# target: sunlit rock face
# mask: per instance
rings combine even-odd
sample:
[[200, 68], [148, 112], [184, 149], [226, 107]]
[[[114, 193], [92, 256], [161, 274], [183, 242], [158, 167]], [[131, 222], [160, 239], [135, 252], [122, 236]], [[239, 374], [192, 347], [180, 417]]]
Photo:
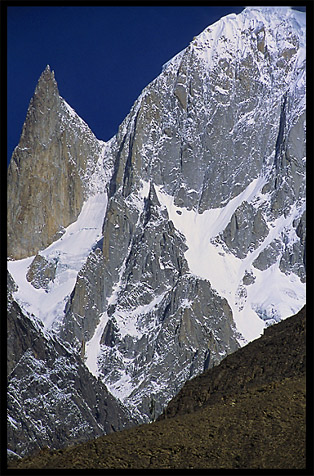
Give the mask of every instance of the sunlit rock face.
[[58, 339], [48, 338], [43, 334], [42, 324], [31, 319], [23, 313], [19, 305], [12, 299], [13, 281], [9, 274], [8, 279], [8, 366], [9, 378], [7, 399], [8, 407], [8, 448], [21, 457], [43, 447], [62, 448], [71, 442], [78, 442], [123, 429], [135, 423], [128, 411], [108, 392], [107, 388], [90, 373], [78, 355], [69, 352]]
[[[305, 71], [303, 14], [286, 9], [247, 8], [239, 15], [228, 15], [196, 37], [186, 49], [165, 65], [162, 74], [145, 88], [113, 140], [114, 170], [110, 183], [108, 209], [104, 224], [103, 254], [108, 274], [108, 306], [104, 320], [107, 339], [101, 340], [98, 367], [101, 376], [125, 402], [141, 401], [141, 412], [148, 414], [146, 391], [162, 406], [165, 399], [157, 395], [162, 384], [143, 384], [150, 368], [155, 373], [156, 359], [165, 362], [169, 351], [185, 370], [183, 378], [176, 370], [176, 384], [200, 371], [207, 357], [205, 330], [212, 333], [222, 345], [217, 360], [237, 347], [237, 329], [247, 341], [257, 337], [266, 323], [270, 324], [298, 309], [304, 296], [305, 267], [303, 239], [305, 199]], [[219, 313], [199, 306], [196, 317], [191, 317], [201, 294], [188, 298], [191, 287], [190, 271], [206, 291], [203, 299], [208, 303], [219, 302], [218, 294], [225, 299], [224, 333], [218, 337], [212, 322]], [[171, 337], [160, 360], [158, 342], [165, 335], [164, 302], [168, 295], [173, 305], [170, 323], [179, 322], [170, 333]], [[182, 342], [176, 337], [186, 324], [187, 314], [195, 327], [199, 324], [203, 330], [193, 335], [192, 327], [184, 342], [190, 353], [187, 359], [181, 349]], [[176, 300], [182, 282], [189, 283]], [[212, 342], [210, 366], [215, 363]], [[272, 280], [278, 285], [278, 289], [270, 290]], [[224, 337], [231, 334], [235, 338], [232, 343]], [[285, 291], [290, 305], [283, 304]], [[166, 394], [173, 377], [168, 377]], [[125, 395], [125, 382], [131, 382]], [[234, 322], [227, 320], [229, 310]], [[108, 328], [112, 339], [108, 346]], [[245, 276], [252, 276], [252, 281], [245, 281]], [[219, 292], [212, 297], [212, 289]], [[168, 224], [174, 224], [173, 233]]]
[[[144, 89], [114, 137], [107, 143], [99, 142], [59, 95], [52, 73], [46, 69], [37, 86], [39, 92], [48, 81], [48, 105], [42, 106], [41, 125], [30, 125], [33, 108], [31, 103], [20, 143], [13, 155], [9, 182], [27, 219], [18, 218], [18, 209], [9, 211], [9, 257], [9, 268], [14, 280], [13, 298], [23, 311], [42, 321], [47, 338], [56, 338], [75, 356], [79, 355], [85, 365], [131, 413], [138, 422], [155, 419], [188, 379], [217, 364], [228, 354], [261, 335], [265, 327], [296, 313], [305, 304], [305, 14], [287, 8], [248, 7], [241, 14], [224, 17], [192, 40], [188, 47], [165, 64], [160, 75]], [[51, 220], [41, 211], [36, 215], [28, 189], [34, 175], [38, 177], [36, 188], [39, 202], [48, 190], [42, 179], [49, 173], [49, 183], [57, 182], [64, 166], [70, 169], [61, 191], [55, 186], [42, 208], [51, 206]], [[44, 150], [43, 144], [61, 144], [68, 152], [42, 159], [35, 175], [26, 163], [36, 163], [36, 149]], [[30, 156], [23, 149], [24, 135], [32, 146]], [[34, 140], [33, 128], [42, 132]], [[42, 232], [34, 233], [39, 222]]]
[[88, 193], [88, 178], [94, 169], [101, 150], [101, 144], [86, 125], [60, 96], [54, 74], [47, 65], [39, 80], [33, 97], [30, 102], [20, 141], [13, 153], [10, 163], [8, 173], [8, 256], [15, 259], [25, 258], [46, 247], [61, 236], [64, 228], [76, 220]]

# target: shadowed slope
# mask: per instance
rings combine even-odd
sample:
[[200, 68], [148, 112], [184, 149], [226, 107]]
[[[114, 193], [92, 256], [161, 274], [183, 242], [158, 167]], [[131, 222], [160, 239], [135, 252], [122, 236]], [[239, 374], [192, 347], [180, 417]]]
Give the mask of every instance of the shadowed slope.
[[294, 378], [305, 374], [305, 368], [306, 308], [304, 307], [296, 315], [270, 327], [266, 328], [262, 337], [253, 341], [233, 354], [226, 357], [218, 366], [208, 370], [202, 374], [187, 382], [179, 393], [169, 403], [164, 413], [158, 419], [168, 418], [177, 415], [192, 412], [203, 406], [212, 405], [224, 399], [228, 396], [243, 393], [250, 389], [266, 384], [280, 381], [284, 378]]

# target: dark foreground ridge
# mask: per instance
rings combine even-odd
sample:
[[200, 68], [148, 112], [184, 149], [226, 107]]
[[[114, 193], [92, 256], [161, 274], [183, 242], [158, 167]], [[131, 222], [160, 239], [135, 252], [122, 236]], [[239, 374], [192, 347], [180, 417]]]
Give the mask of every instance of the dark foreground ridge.
[[306, 442], [305, 419], [306, 397], [305, 372], [305, 306], [298, 314], [267, 329], [262, 337], [225, 358], [221, 364], [186, 383], [180, 392], [169, 404], [166, 412], [155, 422], [112, 434], [62, 450], [53, 451], [45, 449], [30, 457], [11, 463], [11, 468], [66, 469], [92, 468], [173, 469], [193, 468], [268, 469], [301, 469], [306, 467]]
[[262, 337], [253, 341], [236, 352], [228, 356], [216, 367], [210, 369], [187, 382], [179, 393], [169, 403], [165, 411], [158, 419], [163, 419], [195, 411], [201, 407], [214, 404], [224, 400], [229, 396], [235, 395], [263, 385], [281, 381], [286, 378], [293, 378], [305, 375], [305, 321], [306, 311], [305, 306], [298, 314], [273, 326], [266, 328]]

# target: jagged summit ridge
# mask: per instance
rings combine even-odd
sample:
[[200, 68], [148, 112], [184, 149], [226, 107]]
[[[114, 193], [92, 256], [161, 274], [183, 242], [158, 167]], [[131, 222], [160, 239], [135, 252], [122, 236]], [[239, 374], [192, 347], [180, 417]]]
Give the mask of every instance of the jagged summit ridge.
[[[223, 18], [192, 40], [189, 46], [164, 65], [162, 73], [144, 89], [116, 134], [107, 144], [91, 141], [100, 153], [90, 156], [79, 176], [86, 194], [76, 220], [64, 230], [64, 235], [45, 248], [43, 243], [37, 258], [33, 247], [27, 259], [9, 262], [9, 269], [18, 287], [13, 295], [26, 312], [41, 317], [47, 334], [55, 334], [73, 353], [80, 354], [90, 372], [105, 383], [109, 390], [127, 406], [139, 421], [148, 421], [157, 416], [186, 380], [219, 363], [225, 356], [261, 334], [264, 328], [298, 311], [305, 301], [305, 24], [299, 14], [286, 9], [270, 13], [259, 8]], [[78, 139], [76, 133], [86, 128], [65, 101], [61, 100], [65, 147], [72, 153], [70, 168], [76, 170], [78, 157], [72, 150]]]
[[54, 70], [52, 70], [49, 64], [47, 64], [40, 77], [37, 84], [35, 91], [41, 87], [43, 83], [55, 82], [55, 74]]

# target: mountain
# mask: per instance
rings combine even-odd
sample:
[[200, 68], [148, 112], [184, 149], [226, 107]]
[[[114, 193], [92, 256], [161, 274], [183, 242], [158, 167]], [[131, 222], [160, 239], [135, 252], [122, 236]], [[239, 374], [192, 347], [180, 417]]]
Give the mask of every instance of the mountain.
[[135, 424], [129, 412], [108, 392], [107, 388], [90, 373], [79, 356], [69, 352], [56, 338], [47, 339], [42, 331], [42, 324], [31, 320], [24, 314], [19, 306], [12, 298], [13, 279], [8, 275], [8, 358], [7, 365], [9, 376], [7, 391], [8, 429], [8, 456], [13, 457], [25, 455], [43, 447], [63, 448], [70, 441], [74, 443], [129, 427]]
[[[265, 328], [299, 311], [305, 303], [305, 254], [306, 234], [305, 199], [305, 14], [286, 7], [247, 7], [239, 15], [231, 14], [221, 19], [192, 40], [188, 47], [164, 65], [161, 74], [144, 89], [114, 136], [109, 142], [100, 142], [59, 94], [53, 72], [47, 67], [40, 78], [29, 107], [20, 142], [13, 154], [8, 173], [8, 269], [13, 281], [12, 299], [30, 327], [40, 324], [40, 336], [58, 361], [56, 343], [81, 362], [114, 399], [119, 401], [124, 415], [131, 414], [133, 422], [142, 423], [156, 419], [187, 380], [220, 363], [225, 357], [261, 335]], [[13, 400], [11, 408], [15, 421], [31, 420], [39, 447], [41, 433], [52, 426], [51, 420], [44, 418], [40, 427], [32, 416], [34, 402], [26, 409]], [[19, 381], [30, 378], [36, 367], [20, 366]], [[28, 349], [19, 349], [19, 359], [34, 348], [31, 340]], [[12, 343], [16, 330], [12, 327]], [[17, 431], [13, 422], [11, 432]], [[38, 388], [38, 396], [45, 390]]]
[[25, 458], [11, 466], [20, 469], [110, 468], [135, 469], [215, 469], [219, 468], [238, 469], [306, 469], [305, 448], [305, 426], [306, 311], [304, 307], [298, 314], [266, 329], [264, 335], [228, 356], [218, 365], [187, 382], [175, 398], [171, 400], [161, 419], [155, 422], [106, 436], [59, 451], [42, 450], [32, 457]]
[[89, 178], [97, 171], [102, 179], [103, 172], [98, 170], [102, 166], [101, 159], [104, 144], [97, 139], [84, 122], [60, 96], [53, 72], [47, 67], [40, 78], [30, 103], [19, 143], [12, 155], [8, 172], [8, 256], [14, 259], [21, 259], [37, 253], [62, 236], [65, 227], [77, 220], [84, 202], [93, 189], [99, 191], [96, 183]]

